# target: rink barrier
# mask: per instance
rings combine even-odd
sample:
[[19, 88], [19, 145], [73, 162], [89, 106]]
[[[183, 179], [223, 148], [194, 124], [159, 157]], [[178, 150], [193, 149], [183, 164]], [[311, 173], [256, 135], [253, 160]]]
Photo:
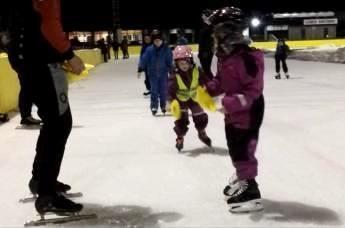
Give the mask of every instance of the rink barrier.
[[[293, 41], [288, 41], [286, 42], [292, 50], [293, 49], [307, 49], [316, 48], [324, 46], [330, 46], [345, 47], [345, 39], [330, 39], [328, 40], [315, 40]], [[261, 49], [267, 49], [269, 50], [276, 49], [277, 42], [253, 42], [252, 46]], [[136, 55], [140, 54], [141, 46], [131, 46], [130, 45], [129, 50], [130, 55]], [[193, 52], [198, 52], [198, 45], [196, 44], [191, 44], [190, 47], [192, 48]], [[122, 54], [120, 50], [119, 57], [122, 57]]]
[[[7, 113], [10, 111], [17, 109], [18, 105], [18, 99], [19, 95], [20, 87], [19, 81], [16, 73], [12, 69], [8, 61], [7, 55], [1, 53], [0, 58], [0, 113]], [[95, 66], [100, 64], [103, 62], [103, 58], [99, 49], [94, 49], [90, 50], [79, 50], [75, 52], [84, 62]], [[75, 80], [70, 80], [71, 82]]]

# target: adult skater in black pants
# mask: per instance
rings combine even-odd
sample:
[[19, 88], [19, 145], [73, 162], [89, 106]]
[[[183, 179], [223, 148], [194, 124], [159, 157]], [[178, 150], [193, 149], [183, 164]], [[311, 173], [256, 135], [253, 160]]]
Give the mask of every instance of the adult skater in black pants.
[[281, 79], [280, 71], [281, 67], [281, 62], [282, 64], [283, 70], [285, 74], [285, 76], [288, 80], [290, 77], [288, 71], [288, 67], [286, 61], [288, 56], [289, 48], [286, 44], [284, 39], [279, 39], [277, 45], [275, 56], [276, 71], [277, 75], [274, 77], [277, 79]]
[[33, 166], [32, 177], [29, 183], [29, 187], [32, 193], [39, 194], [35, 204], [36, 210], [43, 215], [47, 213], [76, 213], [82, 210], [83, 206], [72, 201], [64, 197], [61, 193], [70, 189], [70, 186], [57, 181], [59, 174], [67, 140], [71, 131], [72, 125], [72, 117], [68, 99], [68, 88], [66, 76], [60, 64], [65, 61], [72, 72], [79, 74], [85, 69], [84, 65], [81, 59], [74, 55], [70, 43], [62, 29], [60, 10], [60, 0], [11, 0], [12, 8], [12, 22], [10, 28], [11, 39], [10, 44], [16, 62], [22, 65], [24, 81], [26, 85], [32, 92], [34, 104], [38, 107], [38, 113], [43, 123], [37, 143], [36, 148], [36, 154]]

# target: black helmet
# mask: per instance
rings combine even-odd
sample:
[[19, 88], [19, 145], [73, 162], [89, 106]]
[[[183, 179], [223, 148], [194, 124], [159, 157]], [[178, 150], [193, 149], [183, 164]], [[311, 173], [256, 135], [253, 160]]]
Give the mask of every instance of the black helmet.
[[222, 53], [228, 54], [234, 44], [249, 44], [249, 40], [248, 40], [243, 36], [243, 32], [248, 26], [248, 24], [245, 16], [241, 9], [233, 7], [225, 7], [214, 11], [214, 12], [209, 18], [211, 23], [214, 28], [214, 36], [217, 42], [217, 50], [218, 54], [224, 54]]
[[220, 25], [218, 24], [223, 23], [224, 23], [235, 26], [240, 28], [244, 28], [242, 30], [247, 26], [247, 23], [246, 18], [242, 10], [238, 8], [234, 7], [224, 7], [213, 11], [208, 17], [208, 22], [214, 26]]

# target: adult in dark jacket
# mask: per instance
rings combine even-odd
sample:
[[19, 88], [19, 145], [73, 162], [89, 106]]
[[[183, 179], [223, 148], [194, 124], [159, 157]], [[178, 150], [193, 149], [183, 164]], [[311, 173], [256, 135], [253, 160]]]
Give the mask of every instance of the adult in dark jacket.
[[77, 213], [82, 210], [82, 205], [73, 202], [62, 195], [61, 192], [66, 192], [71, 187], [57, 181], [65, 149], [66, 143], [72, 128], [72, 117], [68, 99], [68, 86], [66, 76], [60, 64], [65, 61], [72, 72], [79, 74], [85, 69], [84, 65], [81, 59], [75, 55], [67, 38], [62, 28], [60, 13], [60, 0], [27, 0], [25, 1], [13, 0], [11, 1], [13, 12], [12, 16], [13, 22], [10, 28], [11, 39], [10, 45], [13, 58], [14, 67], [22, 67], [24, 79], [27, 86], [33, 93], [34, 102], [38, 108], [38, 113], [43, 122], [43, 125], [37, 143], [35, 160], [33, 165], [32, 178], [29, 183], [29, 187], [32, 193], [39, 195], [35, 203], [36, 210], [41, 214], [52, 213]]
[[200, 31], [199, 42], [199, 52], [198, 56], [201, 65], [205, 74], [209, 76], [210, 78], [213, 75], [211, 69], [212, 62], [214, 55], [214, 40], [212, 34], [213, 36], [213, 27], [208, 20], [208, 17], [212, 14], [212, 10], [205, 10], [202, 16], [203, 21], [203, 25]]
[[121, 48], [123, 55], [123, 59], [127, 59], [129, 58], [128, 45], [128, 40], [125, 36], [121, 43]]
[[102, 56], [103, 54], [103, 59], [105, 63], [108, 62], [108, 49], [106, 44], [104, 38], [103, 38], [99, 40], [98, 44], [101, 51]]
[[290, 77], [288, 71], [288, 67], [286, 61], [288, 56], [289, 48], [284, 39], [279, 39], [277, 45], [275, 56], [276, 70], [277, 75], [274, 77], [277, 79], [281, 79], [280, 71], [281, 67], [281, 64], [282, 62], [283, 70], [287, 79], [291, 78]]
[[112, 43], [113, 53], [114, 51], [114, 56], [115, 60], [118, 60], [119, 59], [118, 54], [120, 46], [119, 42], [115, 39]]
[[164, 115], [166, 112], [167, 90], [168, 79], [170, 71], [171, 73], [173, 63], [172, 52], [170, 48], [164, 42], [161, 33], [156, 30], [152, 32], [152, 39], [154, 44], [148, 47], [140, 60], [138, 72], [140, 78], [140, 73], [147, 69], [148, 74], [150, 79], [151, 89], [151, 103], [150, 107], [153, 115], [156, 115], [158, 111], [158, 107], [159, 105]]
[[8, 53], [9, 61], [12, 67], [16, 72], [17, 73], [20, 84], [19, 103], [19, 109], [21, 117], [21, 125], [26, 126], [40, 125], [41, 121], [32, 117], [33, 95], [32, 90], [31, 92], [29, 87], [28, 89], [25, 82], [25, 78], [23, 74], [23, 67], [16, 63], [15, 58], [16, 60], [16, 56], [13, 56], [13, 50], [12, 52], [11, 47], [9, 44], [9, 36], [7, 32], [5, 36], [5, 34], [1, 37], [3, 45], [3, 50]]
[[[144, 37], [144, 41], [141, 50], [140, 55], [140, 59], [142, 58], [144, 54], [148, 47], [152, 45], [152, 40], [150, 34], [145, 34]], [[142, 94], [145, 96], [146, 96], [150, 95], [151, 91], [150, 93], [151, 88], [150, 81], [147, 69], [145, 69], [145, 81], [144, 81], [146, 88], [147, 91]]]
[[110, 35], [109, 34], [106, 38], [106, 43], [107, 53], [107, 57], [109, 61], [111, 58], [111, 53], [110, 51], [112, 47], [112, 43], [113, 43], [112, 39]]

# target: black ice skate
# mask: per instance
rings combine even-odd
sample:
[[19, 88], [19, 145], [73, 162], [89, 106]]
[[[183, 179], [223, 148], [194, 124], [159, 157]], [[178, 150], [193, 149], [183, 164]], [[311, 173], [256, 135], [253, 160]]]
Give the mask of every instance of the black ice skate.
[[157, 109], [151, 109], [152, 115], [155, 116], [157, 115]]
[[167, 112], [166, 109], [162, 109], [162, 112], [164, 116], [165, 116]]
[[[67, 192], [71, 190], [71, 186], [58, 181], [57, 180], [56, 187], [56, 193], [60, 195], [62, 195], [67, 198], [76, 198], [81, 197], [84, 195], [80, 192], [72, 193]], [[32, 195], [33, 196], [29, 197], [23, 198], [18, 201], [21, 203], [27, 203], [35, 201], [37, 199], [38, 185], [38, 181], [33, 179], [31, 179], [29, 183], [29, 188]]]
[[278, 73], [275, 77], [275, 79], [280, 80], [281, 79], [281, 75], [279, 74]]
[[263, 210], [263, 206], [261, 200], [261, 196], [260, 192], [258, 188], [258, 185], [254, 179], [250, 180], [243, 180], [237, 181], [237, 183], [230, 187], [230, 188], [226, 193], [229, 197], [228, 201], [227, 199], [227, 204], [228, 204], [230, 208], [230, 212], [235, 213], [245, 213], [258, 211]]
[[212, 142], [210, 138], [208, 137], [205, 131], [200, 131], [198, 134], [199, 139], [206, 145], [211, 148], [212, 148]]
[[[53, 196], [43, 196], [38, 198], [35, 203], [36, 210], [37, 210], [41, 218], [40, 220], [34, 221], [29, 222], [25, 223], [25, 226], [35, 226], [59, 223], [63, 223], [88, 219], [92, 219], [97, 218], [96, 214], [79, 215], [79, 213], [83, 208], [82, 204], [75, 203], [61, 195], [57, 195]], [[55, 218], [46, 219], [45, 216], [48, 215], [54, 215]]]
[[7, 114], [1, 114], [0, 112], [0, 123], [4, 123], [9, 121], [9, 118]]
[[286, 79], [289, 79], [290, 77], [290, 76], [287, 72], [285, 75]]
[[147, 91], [143, 93], [144, 96], [148, 96], [152, 93], [149, 91]]
[[35, 207], [37, 211], [40, 215], [44, 215], [48, 213], [53, 213], [59, 215], [68, 215], [80, 212], [83, 208], [82, 204], [75, 203], [72, 201], [66, 198], [62, 195], [57, 194], [53, 196], [43, 196], [38, 197], [35, 203]]
[[176, 140], [176, 147], [179, 152], [181, 152], [182, 148], [183, 150], [184, 144], [183, 146], [184, 141], [184, 138], [182, 137], [178, 137]]
[[[56, 192], [59, 193], [66, 193], [71, 190], [71, 186], [58, 181], [56, 183]], [[29, 188], [32, 194], [35, 195], [37, 194], [38, 190], [38, 181], [32, 178], [29, 183]]]
[[28, 117], [24, 119], [21, 120], [20, 124], [24, 126], [40, 126], [42, 123], [42, 121], [34, 118], [30, 116], [31, 117]]

